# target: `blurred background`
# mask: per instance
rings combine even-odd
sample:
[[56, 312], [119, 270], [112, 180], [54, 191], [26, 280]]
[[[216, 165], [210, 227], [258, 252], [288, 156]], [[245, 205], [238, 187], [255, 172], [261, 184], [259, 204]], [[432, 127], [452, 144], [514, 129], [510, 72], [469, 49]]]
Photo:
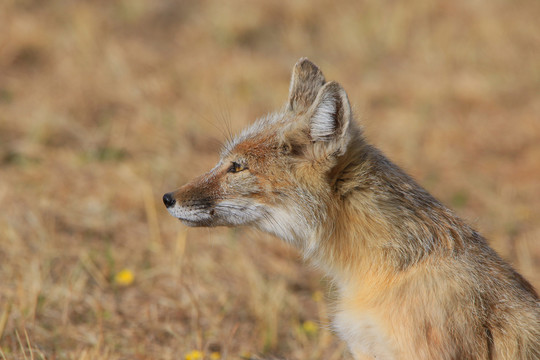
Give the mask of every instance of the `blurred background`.
[[540, 283], [540, 2], [536, 0], [378, 1], [297, 1], [95, 0], [1, 0], [0, 5], [0, 295], [0, 359], [238, 359], [259, 356], [294, 359], [348, 359], [346, 348], [328, 330], [332, 286], [281, 241], [248, 229], [188, 229], [167, 214], [160, 197], [213, 166], [218, 158], [220, 142], [267, 112], [281, 107], [286, 100], [291, 67], [304, 55], [319, 65], [329, 80], [338, 80], [346, 89], [369, 139], [442, 201], [451, 207], [488, 238], [492, 246], [539, 289]]

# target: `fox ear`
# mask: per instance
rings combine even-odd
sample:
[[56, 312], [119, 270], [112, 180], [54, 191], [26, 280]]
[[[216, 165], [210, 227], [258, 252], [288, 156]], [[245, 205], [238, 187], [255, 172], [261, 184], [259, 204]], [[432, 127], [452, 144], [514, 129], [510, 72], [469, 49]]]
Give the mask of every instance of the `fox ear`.
[[312, 106], [309, 124], [310, 137], [313, 142], [325, 142], [332, 152], [344, 152], [348, 142], [349, 138], [348, 132], [352, 116], [352, 112], [346, 92], [339, 83], [333, 81], [325, 84], [320, 90]]
[[326, 83], [324, 76], [318, 67], [306, 58], [301, 58], [295, 65], [293, 69], [290, 85], [287, 107], [288, 110], [296, 113], [306, 111], [313, 103], [320, 89]]

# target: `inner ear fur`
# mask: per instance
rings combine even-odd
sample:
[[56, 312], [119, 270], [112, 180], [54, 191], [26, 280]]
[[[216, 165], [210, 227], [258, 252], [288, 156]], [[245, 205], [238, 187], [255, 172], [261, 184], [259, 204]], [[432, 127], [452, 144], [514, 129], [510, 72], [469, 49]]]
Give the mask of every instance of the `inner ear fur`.
[[346, 92], [339, 83], [333, 81], [325, 84], [318, 93], [311, 107], [309, 114], [309, 131], [312, 142], [322, 142], [329, 144], [326, 146], [334, 147], [331, 150], [344, 152], [346, 146], [348, 142], [348, 132], [352, 117], [352, 113], [349, 101]]
[[322, 86], [326, 83], [324, 76], [318, 67], [306, 58], [301, 58], [295, 65], [293, 69], [290, 85], [288, 102], [287, 103], [287, 109], [292, 112], [299, 113], [307, 111], [313, 103]]

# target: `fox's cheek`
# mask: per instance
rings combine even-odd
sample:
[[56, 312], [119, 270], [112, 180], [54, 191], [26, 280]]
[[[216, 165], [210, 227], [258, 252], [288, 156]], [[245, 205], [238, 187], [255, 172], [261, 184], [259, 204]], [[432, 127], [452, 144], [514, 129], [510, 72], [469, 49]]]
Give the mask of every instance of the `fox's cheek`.
[[264, 207], [256, 201], [250, 199], [235, 198], [221, 201], [216, 204], [214, 210], [213, 222], [217, 225], [233, 226], [253, 224], [254, 223], [264, 216], [265, 212]]
[[280, 173], [277, 172], [268, 176], [259, 178], [259, 186], [261, 190], [261, 194], [265, 194], [271, 202], [274, 200], [274, 196], [290, 192], [290, 190], [296, 187], [296, 183], [291, 179], [294, 179], [294, 175], [290, 173], [286, 172]]
[[261, 192], [261, 187], [257, 178], [248, 174], [244, 175], [240, 174], [232, 174], [237, 175], [235, 179], [227, 179], [222, 185], [221, 190], [224, 198], [243, 197], [249, 197], [253, 195]]

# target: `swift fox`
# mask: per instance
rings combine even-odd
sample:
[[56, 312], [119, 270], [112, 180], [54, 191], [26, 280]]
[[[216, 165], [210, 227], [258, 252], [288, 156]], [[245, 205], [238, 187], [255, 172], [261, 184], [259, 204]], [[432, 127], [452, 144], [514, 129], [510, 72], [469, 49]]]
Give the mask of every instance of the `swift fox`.
[[170, 214], [189, 226], [232, 226], [249, 225], [274, 235], [298, 248], [307, 259], [323, 269], [337, 285], [337, 301], [333, 324], [334, 331], [346, 342], [355, 359], [540, 359], [540, 302], [537, 294], [529, 283], [489, 247], [484, 238], [418, 184], [365, 140], [360, 126], [355, 122], [346, 92], [337, 82], [327, 82], [319, 68], [303, 57], [294, 66], [287, 103], [281, 111], [263, 117], [225, 146], [219, 162], [213, 169], [175, 191], [164, 195], [163, 200]]

